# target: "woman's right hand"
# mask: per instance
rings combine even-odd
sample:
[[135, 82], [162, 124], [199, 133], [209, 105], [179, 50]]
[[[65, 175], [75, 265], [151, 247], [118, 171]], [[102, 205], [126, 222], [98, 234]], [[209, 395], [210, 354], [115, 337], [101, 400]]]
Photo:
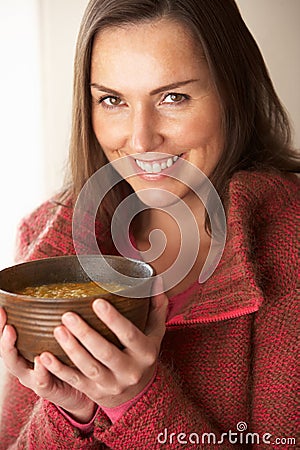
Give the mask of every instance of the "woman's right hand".
[[81, 392], [70, 386], [70, 384], [64, 382], [53, 375], [41, 364], [39, 357], [35, 357], [34, 367], [33, 369], [27, 361], [19, 354], [16, 345], [17, 334], [13, 326], [7, 324], [7, 317], [4, 309], [0, 307], [0, 354], [7, 370], [16, 377], [18, 378], [21, 384], [35, 392], [39, 396], [48, 400], [67, 411], [72, 410], [76, 410], [76, 415], [75, 419], [80, 422], [85, 423], [89, 422], [93, 417], [96, 407], [95, 403]]

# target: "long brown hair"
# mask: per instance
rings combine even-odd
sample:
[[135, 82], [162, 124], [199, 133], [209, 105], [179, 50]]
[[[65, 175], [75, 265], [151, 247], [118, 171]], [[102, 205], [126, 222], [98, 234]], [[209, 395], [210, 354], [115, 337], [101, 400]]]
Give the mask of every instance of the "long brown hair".
[[[164, 18], [169, 18], [186, 25], [200, 43], [204, 51], [221, 103], [225, 143], [221, 159], [210, 178], [223, 201], [229, 180], [237, 170], [270, 169], [285, 171], [299, 171], [299, 165], [295, 153], [291, 147], [291, 134], [288, 117], [276, 94], [260, 51], [253, 37], [244, 23], [234, 0], [124, 0], [90, 0], [82, 21], [77, 44], [75, 60], [72, 135], [70, 145], [70, 160], [71, 174], [69, 188], [75, 198], [89, 177], [108, 162], [93, 132], [91, 117], [90, 70], [92, 48], [95, 35], [105, 28]], [[102, 208], [106, 213], [104, 219], [108, 225], [114, 209], [123, 196], [133, 191], [125, 180], [108, 193]]]

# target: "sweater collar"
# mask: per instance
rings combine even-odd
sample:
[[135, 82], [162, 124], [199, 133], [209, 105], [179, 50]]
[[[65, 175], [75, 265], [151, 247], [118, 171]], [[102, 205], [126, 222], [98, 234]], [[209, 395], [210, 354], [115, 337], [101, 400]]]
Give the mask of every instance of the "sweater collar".
[[[252, 313], [258, 310], [263, 301], [263, 294], [256, 280], [254, 264], [251, 261], [249, 253], [246, 250], [246, 244], [242, 242], [244, 249], [236, 248], [242, 244], [236, 239], [231, 238], [227, 243], [221, 261], [212, 275], [205, 283], [199, 284], [189, 292], [189, 298], [183, 304], [182, 310], [168, 321], [168, 325], [175, 325], [181, 323], [202, 323], [218, 321], [229, 319]], [[176, 296], [171, 301], [176, 302]]]

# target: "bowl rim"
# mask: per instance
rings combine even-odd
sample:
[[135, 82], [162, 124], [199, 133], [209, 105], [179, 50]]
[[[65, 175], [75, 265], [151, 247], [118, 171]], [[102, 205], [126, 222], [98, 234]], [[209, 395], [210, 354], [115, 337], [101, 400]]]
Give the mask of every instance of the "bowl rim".
[[[99, 298], [108, 298], [112, 295], [121, 297], [123, 293], [129, 292], [132, 287], [128, 286], [124, 289], [113, 293], [109, 292], [99, 295], [95, 295], [80, 297], [52, 297], [52, 298], [33, 296], [21, 294], [3, 289], [0, 284], [0, 293], [13, 298], [17, 297], [29, 303], [34, 302], [53, 303], [53, 300], [70, 301], [74, 301], [82, 299], [86, 301]], [[155, 269], [148, 263], [142, 260], [132, 258], [128, 258], [120, 255], [106, 255], [89, 254], [85, 255], [80, 255], [80, 259], [100, 259], [127, 260], [137, 265], [146, 267], [149, 272], [149, 276], [145, 277], [132, 277], [138, 280], [136, 286], [140, 287], [144, 284], [148, 283], [156, 274]], [[33, 266], [38, 263], [43, 264], [43, 262], [50, 262], [61, 261], [69, 259], [69, 260], [73, 259], [78, 261], [79, 264], [82, 268], [79, 258], [75, 253], [71, 255], [51, 256], [50, 257], [40, 258], [15, 264], [0, 270], [0, 277], [5, 275], [5, 273], [13, 269], [16, 270], [20, 267], [28, 266], [32, 265]], [[97, 282], [93, 280], [87, 275], [90, 281]]]

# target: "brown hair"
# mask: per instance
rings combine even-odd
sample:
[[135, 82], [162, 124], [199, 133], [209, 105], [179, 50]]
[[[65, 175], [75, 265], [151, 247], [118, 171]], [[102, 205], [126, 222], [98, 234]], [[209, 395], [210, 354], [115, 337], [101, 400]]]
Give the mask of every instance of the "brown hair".
[[[246, 169], [272, 169], [286, 171], [299, 171], [299, 165], [295, 153], [291, 147], [291, 134], [288, 118], [275, 92], [259, 48], [244, 22], [234, 0], [125, 0], [90, 0], [83, 18], [76, 47], [75, 66], [72, 133], [70, 147], [71, 179], [69, 187], [75, 198], [89, 177], [108, 162], [93, 132], [91, 118], [90, 68], [93, 41], [96, 34], [107, 27], [130, 24], [162, 18], [169, 18], [184, 24], [192, 31], [203, 47], [220, 100], [222, 111], [225, 143], [221, 159], [210, 178], [223, 201], [229, 180], [236, 171]], [[115, 207], [123, 197], [133, 191], [125, 180], [108, 193], [102, 209], [107, 215], [106, 219], [108, 224]]]

